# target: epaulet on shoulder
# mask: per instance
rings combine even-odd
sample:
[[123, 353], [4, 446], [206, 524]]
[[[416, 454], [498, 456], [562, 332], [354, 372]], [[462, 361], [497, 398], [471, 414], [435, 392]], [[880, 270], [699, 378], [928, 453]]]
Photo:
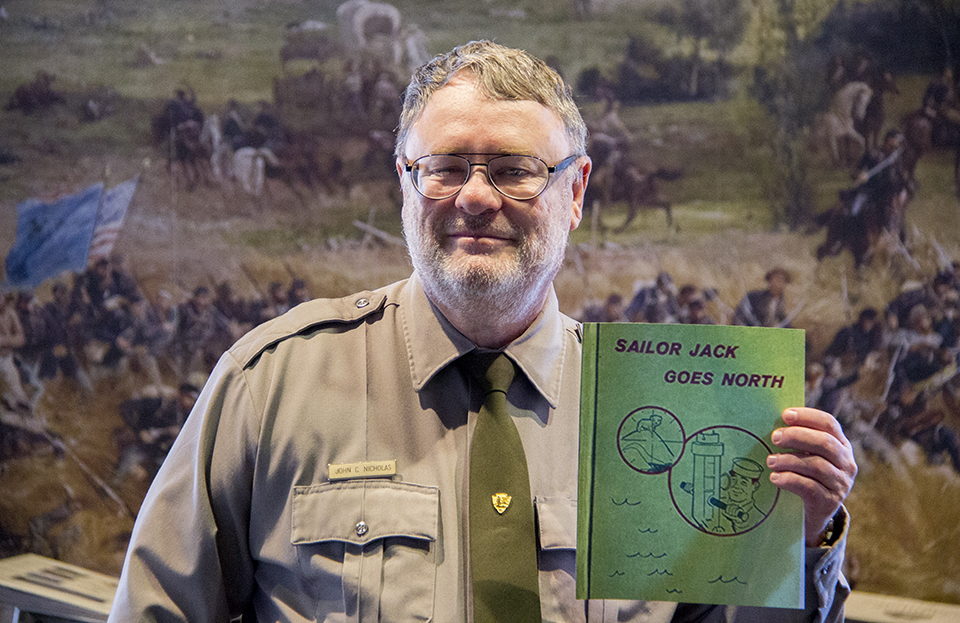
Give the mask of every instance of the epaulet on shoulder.
[[562, 323], [565, 331], [574, 335], [578, 343], [583, 343], [583, 323], [571, 317], [561, 313]]
[[366, 291], [335, 299], [316, 299], [300, 304], [284, 314], [253, 329], [242, 337], [229, 350], [243, 368], [268, 348], [288, 338], [323, 325], [338, 325], [358, 322], [384, 308], [387, 298], [386, 293]]
[[567, 329], [572, 331], [576, 338], [579, 344], [583, 344], [583, 325], [581, 322], [577, 322], [573, 325], [572, 329]]

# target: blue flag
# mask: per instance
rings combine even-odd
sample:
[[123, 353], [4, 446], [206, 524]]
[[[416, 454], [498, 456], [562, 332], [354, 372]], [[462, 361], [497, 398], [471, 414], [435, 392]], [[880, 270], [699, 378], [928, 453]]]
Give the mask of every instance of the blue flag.
[[9, 288], [34, 288], [45, 280], [68, 270], [81, 271], [86, 268], [103, 189], [103, 183], [97, 183], [76, 194], [65, 197], [49, 204], [32, 198], [17, 206], [17, 235], [16, 240], [6, 259], [6, 281], [4, 285]]

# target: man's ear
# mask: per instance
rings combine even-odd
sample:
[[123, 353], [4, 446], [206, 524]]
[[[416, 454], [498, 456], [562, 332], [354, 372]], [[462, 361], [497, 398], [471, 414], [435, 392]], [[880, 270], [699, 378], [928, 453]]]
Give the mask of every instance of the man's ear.
[[592, 168], [592, 161], [589, 156], [581, 156], [576, 163], [576, 176], [572, 183], [572, 190], [573, 192], [571, 210], [571, 221], [570, 232], [577, 228], [581, 221], [583, 216], [583, 206], [585, 194]]

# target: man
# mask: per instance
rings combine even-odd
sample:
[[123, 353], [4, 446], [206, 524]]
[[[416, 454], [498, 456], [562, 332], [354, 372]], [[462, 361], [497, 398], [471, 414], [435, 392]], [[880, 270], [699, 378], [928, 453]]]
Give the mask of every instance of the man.
[[16, 293], [14, 304], [18, 318], [24, 334], [24, 344], [15, 350], [14, 357], [14, 362], [19, 373], [24, 387], [28, 385], [35, 389], [31, 398], [31, 403], [35, 405], [43, 393], [44, 385], [39, 373], [40, 365], [47, 342], [47, 328], [48, 321], [44, 308], [39, 304], [31, 291], [26, 290]]
[[696, 297], [690, 301], [687, 307], [687, 314], [684, 323], [688, 324], [711, 325], [716, 324], [716, 321], [707, 313], [704, 300], [700, 297]]
[[208, 362], [222, 354], [228, 338], [232, 338], [230, 321], [213, 305], [213, 295], [206, 286], [198, 286], [194, 291], [192, 297], [178, 307], [179, 326], [176, 333], [180, 348], [179, 355], [179, 367], [181, 376], [186, 379], [191, 373], [200, 372], [206, 373], [209, 369]]
[[902, 222], [902, 211], [906, 205], [910, 192], [907, 176], [901, 158], [903, 137], [899, 130], [891, 129], [885, 134], [883, 143], [880, 148], [864, 154], [858, 165], [854, 188], [841, 191], [840, 196], [845, 203], [849, 199], [848, 214], [855, 217], [865, 209], [876, 209], [885, 230], [899, 232]]
[[824, 357], [834, 358], [844, 360], [845, 365], [857, 367], [862, 365], [870, 353], [880, 349], [882, 338], [882, 329], [878, 312], [873, 307], [867, 307], [860, 311], [856, 323], [843, 327], [837, 331], [830, 344], [824, 352]]
[[167, 393], [166, 388], [160, 386], [154, 387], [158, 394], [128, 399], [120, 403], [119, 409], [121, 418], [126, 427], [115, 432], [115, 438], [118, 442], [120, 458], [114, 478], [118, 480], [130, 473], [142, 480], [155, 475], [197, 399], [199, 388], [189, 383], [181, 383], [175, 393]]
[[710, 503], [718, 508], [711, 530], [721, 534], [734, 534], [743, 532], [759, 524], [766, 516], [766, 512], [757, 506], [754, 496], [761, 484], [760, 480], [763, 470], [761, 465], [744, 456], [733, 459], [730, 471], [722, 479], [720, 500], [711, 498]]
[[817, 249], [817, 259], [839, 254], [844, 248], [848, 248], [854, 256], [855, 264], [858, 268], [868, 259], [871, 250], [878, 237], [888, 233], [898, 236], [901, 241], [905, 240], [905, 211], [915, 191], [912, 175], [903, 158], [903, 135], [894, 128], [886, 133], [881, 146], [866, 151], [853, 174], [854, 186], [839, 191], [837, 204], [817, 216], [815, 220], [817, 226], [827, 226], [827, 238]]
[[288, 309], [294, 307], [299, 304], [307, 301], [312, 298], [307, 287], [305, 279], [300, 278], [293, 279], [290, 287], [287, 293], [287, 305]]
[[786, 285], [791, 281], [790, 273], [782, 267], [776, 267], [767, 272], [765, 279], [768, 287], [764, 290], [756, 290], [748, 292], [739, 303], [733, 317], [733, 324], [745, 326], [780, 327], [788, 326], [785, 304]]
[[5, 407], [14, 410], [30, 411], [30, 404], [29, 399], [21, 383], [21, 379], [14, 360], [14, 354], [17, 349], [23, 347], [26, 342], [25, 333], [18, 316], [14, 302], [15, 294], [0, 291], [0, 399]]
[[[493, 510], [469, 504], [472, 460], [478, 418], [490, 409], [462, 361], [483, 352], [504, 352], [516, 380], [499, 394], [519, 435], [529, 471], [529, 495], [510, 504], [536, 505], [537, 528], [529, 534], [538, 587], [537, 621], [670, 621], [673, 615], [721, 616], [723, 608], [635, 602], [577, 602], [574, 596], [580, 343], [578, 325], [560, 313], [552, 282], [563, 261], [568, 233], [579, 224], [591, 163], [584, 150], [584, 126], [568, 89], [547, 65], [521, 52], [482, 41], [457, 48], [419, 69], [407, 91], [395, 152], [404, 195], [403, 222], [414, 271], [409, 280], [342, 299], [309, 301], [240, 340], [220, 361], [141, 508], [111, 620], [227, 621], [232, 615], [260, 621], [480, 621], [489, 604], [484, 583], [474, 584], [475, 562], [493, 556], [505, 576], [527, 551], [493, 548], [472, 559], [470, 531], [474, 510]], [[856, 469], [849, 446], [831, 415], [800, 408], [786, 412], [787, 427], [778, 431], [774, 444], [803, 451], [770, 458], [773, 484], [804, 496], [809, 546], [809, 612], [739, 609], [736, 617], [841, 621], [845, 588], [838, 574], [844, 545], [842, 507]], [[392, 464], [397, 473], [377, 478], [339, 478], [359, 472], [390, 473]], [[839, 510], [829, 541], [821, 534]]]
[[137, 295], [129, 302], [130, 323], [118, 336], [112, 347], [118, 351], [120, 378], [128, 378], [132, 363], [143, 372], [154, 386], [159, 387], [163, 385], [163, 379], [160, 371], [159, 360], [166, 337], [161, 319], [145, 297]]
[[940, 76], [934, 78], [926, 88], [922, 101], [923, 112], [933, 123], [931, 142], [935, 145], [942, 145], [948, 142], [950, 136], [955, 134], [960, 124], [960, 107], [958, 107], [957, 88], [958, 84], [954, 77], [952, 67], [946, 67]]
[[624, 312], [629, 320], [636, 322], [649, 322], [674, 323], [679, 315], [680, 309], [677, 297], [677, 289], [671, 275], [663, 270], [657, 276], [655, 282], [636, 289], [634, 296]]
[[269, 284], [266, 296], [263, 300], [256, 303], [257, 313], [256, 323], [262, 323], [282, 315], [292, 307], [290, 303], [288, 293], [284, 291], [282, 283], [278, 281], [273, 281]]
[[67, 285], [62, 282], [55, 282], [52, 288], [52, 299], [44, 307], [45, 316], [44, 339], [45, 348], [40, 357], [39, 374], [40, 379], [52, 379], [56, 377], [59, 370], [64, 376], [75, 380], [87, 394], [94, 394], [94, 387], [88, 374], [82, 363], [81, 351], [83, 343], [81, 317], [77, 310]]

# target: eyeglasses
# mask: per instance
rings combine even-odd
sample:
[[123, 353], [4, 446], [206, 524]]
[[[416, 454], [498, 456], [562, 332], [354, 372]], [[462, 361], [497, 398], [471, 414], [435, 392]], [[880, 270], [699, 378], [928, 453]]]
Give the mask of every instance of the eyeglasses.
[[578, 155], [571, 155], [552, 167], [539, 158], [525, 155], [497, 155], [486, 162], [472, 162], [465, 156], [484, 156], [493, 154], [472, 154], [437, 154], [423, 156], [405, 165], [405, 170], [410, 173], [414, 188], [425, 198], [436, 200], [446, 199], [457, 194], [467, 182], [474, 166], [487, 167], [487, 179], [498, 192], [511, 199], [524, 201], [536, 198], [548, 187], [551, 174], [559, 174], [577, 160]]

